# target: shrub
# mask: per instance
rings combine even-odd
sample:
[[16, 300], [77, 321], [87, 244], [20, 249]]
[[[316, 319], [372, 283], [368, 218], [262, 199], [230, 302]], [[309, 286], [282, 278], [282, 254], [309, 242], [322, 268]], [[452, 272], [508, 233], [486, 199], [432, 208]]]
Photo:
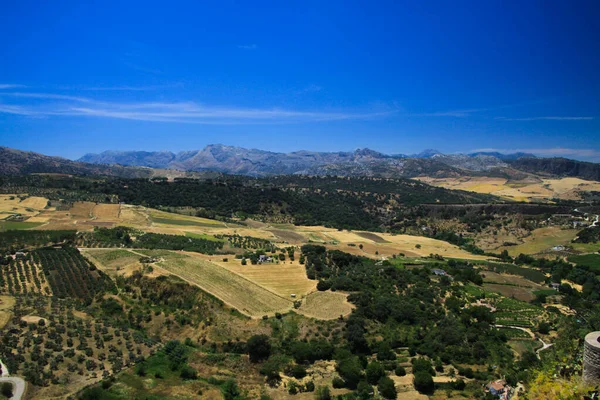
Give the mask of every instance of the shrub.
[[406, 375], [406, 371], [404, 367], [400, 366], [397, 366], [395, 370], [395, 374], [398, 376], [404, 376]]
[[313, 392], [315, 389], [315, 385], [313, 381], [308, 381], [305, 385], [305, 391], [308, 392]]
[[460, 379], [457, 380], [450, 383], [453, 389], [461, 391], [466, 387], [464, 380]]
[[304, 378], [307, 374], [306, 370], [303, 366], [299, 365], [295, 365], [292, 369], [291, 374], [294, 378], [299, 379], [300, 379]]
[[376, 362], [372, 362], [368, 364], [366, 370], [366, 374], [367, 382], [372, 385], [377, 384], [382, 377], [385, 376], [385, 371], [383, 367], [380, 363]]
[[344, 388], [345, 386], [345, 382], [342, 378], [338, 377], [335, 377], [332, 382], [332, 386], [337, 389], [338, 388]]
[[180, 377], [185, 380], [193, 380], [197, 379], [197, 371], [191, 367], [187, 365], [185, 365], [182, 369], [180, 373]]
[[241, 393], [239, 388], [234, 380], [228, 380], [222, 384], [221, 389], [223, 396], [224, 400], [233, 400], [239, 397]]
[[432, 393], [434, 389], [434, 384], [433, 379], [431, 375], [425, 371], [417, 371], [414, 375], [413, 383], [416, 390], [420, 392], [425, 394]]
[[254, 335], [248, 340], [247, 344], [247, 348], [251, 363], [252, 362], [259, 362], [265, 360], [270, 356], [271, 351], [271, 347], [268, 335]]
[[332, 399], [329, 387], [327, 386], [320, 386], [316, 391], [315, 396], [315, 400], [330, 400]]
[[298, 393], [298, 384], [294, 381], [289, 381], [288, 384], [288, 393], [292, 395], [294, 395]]
[[385, 399], [397, 399], [397, 394], [394, 382], [390, 377], [384, 376], [380, 378], [377, 386], [380, 395]]
[[0, 393], [7, 398], [11, 398], [13, 395], [13, 387], [12, 383], [8, 382], [3, 382], [0, 389]]

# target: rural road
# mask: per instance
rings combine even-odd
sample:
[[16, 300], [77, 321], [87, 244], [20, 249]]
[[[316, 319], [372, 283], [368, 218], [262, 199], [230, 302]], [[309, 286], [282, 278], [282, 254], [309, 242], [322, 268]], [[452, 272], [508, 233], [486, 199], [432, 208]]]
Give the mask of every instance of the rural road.
[[591, 226], [594, 227], [598, 225], [599, 221], [600, 215], [596, 215], [595, 221], [593, 222]]
[[0, 378], [0, 383], [5, 382], [9, 382], [13, 384], [13, 395], [10, 400], [21, 400], [25, 391], [26, 382], [22, 378], [18, 377], [10, 377], [9, 372], [5, 364], [4, 365], [0, 359], [0, 364], [2, 367], [2, 375]]
[[500, 325], [496, 324], [495, 327], [502, 328], [502, 327], [507, 328], [517, 329], [525, 332], [529, 334], [532, 339], [535, 339], [540, 341], [541, 342], [543, 346], [535, 351], [538, 358], [540, 358], [540, 357], [539, 353], [544, 350], [545, 350], [553, 345], [553, 344], [549, 343], [549, 344], [544, 342], [541, 338], [536, 338], [535, 334], [530, 330], [531, 329], [516, 326], [502, 325]]

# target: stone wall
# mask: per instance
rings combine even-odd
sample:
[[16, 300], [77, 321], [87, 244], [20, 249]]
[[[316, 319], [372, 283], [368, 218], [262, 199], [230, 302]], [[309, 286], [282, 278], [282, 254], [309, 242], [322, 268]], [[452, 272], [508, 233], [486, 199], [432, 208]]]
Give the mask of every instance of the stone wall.
[[593, 385], [599, 383], [600, 383], [600, 332], [592, 332], [585, 336], [584, 354], [583, 367], [584, 367], [583, 376], [585, 383]]

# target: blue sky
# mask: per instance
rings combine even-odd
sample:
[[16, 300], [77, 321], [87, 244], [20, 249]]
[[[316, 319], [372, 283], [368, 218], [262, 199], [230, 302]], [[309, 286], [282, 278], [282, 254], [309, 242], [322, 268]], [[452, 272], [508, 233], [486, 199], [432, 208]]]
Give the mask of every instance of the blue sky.
[[277, 151], [311, 150], [334, 151], [367, 147], [387, 153], [414, 153], [430, 147], [449, 153], [484, 149], [532, 151], [537, 154], [600, 161], [600, 6], [599, 1], [446, 1], [442, 2], [314, 1], [235, 2], [226, 1], [160, 2], [14, 1], [3, 4], [0, 16], [0, 145], [72, 158], [105, 150], [192, 150], [214, 142]]

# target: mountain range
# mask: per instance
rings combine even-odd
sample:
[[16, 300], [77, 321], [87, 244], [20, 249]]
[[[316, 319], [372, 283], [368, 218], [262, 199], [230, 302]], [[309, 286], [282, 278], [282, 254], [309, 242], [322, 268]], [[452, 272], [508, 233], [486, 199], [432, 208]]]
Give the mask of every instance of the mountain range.
[[496, 153], [457, 154], [446, 155], [430, 148], [418, 154], [408, 155], [401, 154], [389, 155], [368, 149], [359, 149], [353, 152], [325, 152], [299, 151], [287, 153], [281, 153], [216, 144], [207, 146], [202, 150], [174, 153], [166, 151], [149, 152], [141, 151], [107, 151], [97, 154], [87, 154], [78, 160], [85, 163], [159, 168], [186, 171], [218, 171], [223, 173], [262, 176], [290, 174], [302, 174], [319, 175], [330, 174], [341, 175], [380, 176], [389, 177], [396, 176], [411, 177], [423, 174], [435, 176], [457, 176], [464, 175], [464, 171], [486, 171], [496, 168], [508, 168], [507, 161], [515, 160], [521, 157], [535, 157], [531, 154], [507, 155]]
[[351, 152], [324, 152], [302, 151], [283, 153], [214, 144], [199, 150], [175, 153], [167, 151], [107, 151], [97, 154], [87, 154], [75, 161], [7, 148], [0, 146], [0, 174], [60, 173], [78, 175], [100, 175], [144, 178], [157, 176], [178, 177], [206, 177], [221, 173], [245, 175], [257, 177], [298, 174], [313, 175], [360, 176], [388, 178], [426, 176], [435, 177], [490, 176], [520, 179], [533, 175], [552, 177], [570, 176], [590, 180], [600, 181], [600, 164], [578, 161], [562, 158], [539, 158], [527, 153], [504, 154], [492, 152], [480, 152], [468, 154], [443, 154], [438, 151], [430, 149], [417, 154], [409, 155], [400, 154], [388, 155], [368, 149], [361, 149]]

